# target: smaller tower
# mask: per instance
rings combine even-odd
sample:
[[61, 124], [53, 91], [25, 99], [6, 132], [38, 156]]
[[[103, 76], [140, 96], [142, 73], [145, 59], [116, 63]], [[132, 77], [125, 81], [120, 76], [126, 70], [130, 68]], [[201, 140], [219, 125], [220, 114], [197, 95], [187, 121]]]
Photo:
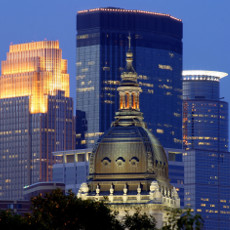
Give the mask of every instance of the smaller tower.
[[219, 83], [220, 79], [228, 75], [222, 72], [210, 71], [193, 70], [191, 71], [183, 71], [183, 142], [185, 153], [183, 156], [184, 168], [184, 205], [190, 208], [203, 217], [204, 223], [204, 229], [214, 230], [219, 229], [230, 229], [230, 212], [227, 210], [229, 202], [230, 184], [229, 176], [230, 154], [228, 151], [228, 103], [222, 100], [219, 93]]
[[227, 73], [213, 71], [189, 70], [187, 71], [183, 71], [183, 146], [185, 150], [194, 149], [199, 149], [219, 151], [228, 151], [228, 103], [224, 101], [220, 98], [219, 87], [219, 83], [220, 79], [227, 76]]

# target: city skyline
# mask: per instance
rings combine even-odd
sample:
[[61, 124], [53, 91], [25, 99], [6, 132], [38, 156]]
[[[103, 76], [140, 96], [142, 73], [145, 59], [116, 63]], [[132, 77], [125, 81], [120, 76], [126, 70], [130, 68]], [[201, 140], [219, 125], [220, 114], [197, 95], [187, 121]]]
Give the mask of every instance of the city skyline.
[[[141, 2], [128, 0], [124, 2], [120, 0], [114, 1], [100, 0], [96, 1], [88, 0], [81, 2], [71, 0], [67, 3], [60, 0], [47, 2], [43, 0], [36, 2], [25, 0], [18, 2], [3, 0], [0, 4], [0, 13], [1, 29], [0, 34], [1, 38], [0, 51], [0, 61], [5, 60], [9, 45], [13, 44], [44, 40], [59, 40], [63, 53], [63, 57], [69, 61], [68, 71], [70, 75], [71, 83], [70, 96], [75, 98], [75, 77], [76, 73], [75, 62], [75, 35], [76, 21], [75, 19], [77, 11], [92, 8], [112, 6], [130, 9], [137, 9], [157, 12], [169, 14], [175, 17], [182, 19], [184, 26], [184, 36], [183, 40], [184, 46], [184, 69], [191, 69], [214, 70], [230, 73], [230, 66], [227, 64], [230, 59], [230, 46], [227, 41], [230, 33], [227, 29], [229, 16], [227, 12], [230, 4], [227, 0], [223, 0], [220, 2], [200, 1], [196, 0], [189, 3], [181, 0], [172, 1], [168, 0], [154, 2], [147, 0]], [[228, 77], [221, 81], [221, 97], [224, 96], [226, 101], [230, 101], [230, 96], [227, 85], [230, 84]], [[12, 9], [12, 2], [14, 6]]]
[[[117, 78], [110, 80], [116, 69], [124, 69], [119, 63], [127, 47], [126, 41], [129, 33], [129, 38], [139, 36], [150, 46], [155, 45], [150, 38], [155, 39], [164, 48], [168, 47], [166, 58], [155, 64], [155, 56], [158, 62], [164, 54], [142, 44], [146, 50], [133, 47], [127, 51], [127, 69], [121, 76], [122, 80], [118, 88], [120, 98], [119, 109], [113, 122], [106, 117], [97, 112], [99, 105], [88, 119], [94, 124], [93, 118], [111, 123], [110, 130], [93, 149], [90, 159], [90, 189], [98, 196], [106, 192], [113, 197], [117, 191], [124, 192], [122, 199], [126, 203], [129, 191], [138, 191], [137, 202], [142, 192], [150, 190], [150, 201], [153, 197], [153, 187], [162, 193], [165, 202], [172, 198], [170, 203], [179, 206], [177, 194], [169, 183], [168, 172], [168, 163], [163, 147], [172, 147], [168, 141], [158, 143], [159, 136], [152, 137], [142, 121], [142, 111], [146, 122], [148, 117], [146, 112], [139, 107], [139, 94], [145, 87], [156, 87], [148, 92], [156, 95], [158, 88], [169, 89], [170, 85], [153, 82], [154, 85], [137, 83], [138, 77], [134, 69], [146, 80], [157, 75], [159, 82], [176, 80], [180, 83], [171, 85], [179, 92], [182, 79], [170, 75], [170, 80], [164, 72], [178, 70], [176, 76], [180, 75], [181, 70], [203, 70], [230, 73], [229, 62], [230, 48], [227, 41], [230, 34], [228, 30], [228, 4], [224, 1], [220, 3], [209, 3], [205, 0], [201, 3], [195, 2], [186, 4], [181, 0], [170, 1], [164, 0], [165, 6], [157, 0], [153, 3], [149, 0], [142, 2], [97, 0], [96, 4], [91, 0], [87, 0], [83, 3], [70, 0], [66, 4], [59, 0], [46, 2], [42, 0], [38, 3], [24, 0], [20, 3], [11, 4], [4, 2], [4, 11], [0, 10], [0, 19], [2, 23], [0, 53], [2, 83], [0, 88], [1, 148], [2, 156], [0, 176], [4, 185], [2, 195], [7, 194], [7, 199], [21, 199], [22, 195], [21, 187], [25, 185], [52, 179], [51, 171], [53, 159], [51, 152], [68, 149], [61, 147], [62, 143], [73, 143], [72, 132], [69, 139], [64, 137], [68, 130], [73, 130], [73, 118], [72, 99], [66, 95], [68, 90], [67, 78], [70, 77], [71, 97], [76, 98], [76, 75], [80, 91], [94, 91], [93, 97], [77, 93], [77, 101], [83, 108], [76, 108], [81, 112], [88, 104], [91, 110], [97, 104], [91, 98], [98, 98], [106, 104], [112, 104], [118, 101], [111, 85], [117, 84]], [[229, 77], [224, 78], [219, 85], [215, 76], [203, 84], [196, 85], [192, 75], [190, 80], [190, 74], [184, 82], [184, 95], [188, 100], [201, 99], [191, 103], [191, 120], [187, 119], [185, 136], [190, 137], [192, 150], [168, 152], [168, 159], [172, 161], [171, 175], [175, 183], [182, 186], [178, 188], [184, 190], [185, 203], [206, 218], [207, 225], [221, 229], [228, 229], [230, 209], [229, 190], [229, 172], [230, 154], [219, 146], [222, 133], [225, 138], [222, 146], [227, 147], [227, 105], [222, 102], [230, 102], [230, 94], [227, 90], [230, 83]], [[114, 39], [115, 31], [104, 32], [98, 41], [107, 41], [104, 54], [88, 49], [98, 38], [96, 19], [82, 20], [82, 24], [96, 25], [92, 33], [82, 26], [82, 31], [76, 36], [76, 13], [104, 7], [102, 11], [117, 11], [114, 7], [137, 10], [142, 13], [147, 10], [158, 17], [162, 13], [171, 19], [183, 22], [183, 37], [184, 51], [174, 43], [179, 33], [173, 27], [169, 25], [170, 45], [164, 46], [164, 32], [169, 29], [162, 21], [155, 23], [148, 23], [138, 18], [129, 20], [103, 19], [105, 25], [118, 24], [125, 28], [123, 37], [119, 35]], [[146, 104], [150, 108], [160, 107], [159, 116], [167, 115], [171, 119], [170, 107], [177, 108], [173, 103], [166, 103], [161, 96], [151, 102], [147, 97]], [[33, 83], [30, 79], [21, 77], [24, 72], [30, 76], [35, 73], [38, 87], [28, 89], [20, 82]], [[105, 77], [103, 91], [112, 91], [102, 94], [91, 86], [94, 80], [97, 84]], [[60, 51], [50, 52], [44, 43], [60, 43]], [[208, 103], [208, 112], [206, 112], [207, 102], [200, 102], [202, 98], [215, 99], [219, 104]], [[109, 55], [117, 44], [124, 49], [116, 55]], [[100, 68], [105, 74], [93, 72], [98, 60], [102, 61]], [[78, 195], [85, 197], [88, 187], [83, 183]], [[155, 34], [159, 30], [161, 36], [148, 34], [146, 28], [151, 25]], [[8, 75], [12, 75], [13, 82], [20, 90], [15, 90], [8, 81]], [[40, 48], [39, 42], [45, 50], [40, 57], [34, 49]], [[36, 108], [30, 107], [33, 97], [38, 98]], [[82, 61], [76, 60], [76, 39], [81, 40], [77, 45], [77, 55], [82, 57]], [[140, 25], [143, 34], [136, 32], [138, 26], [133, 26], [133, 21]], [[180, 60], [178, 65], [164, 60]], [[156, 133], [162, 134], [166, 132], [162, 129], [156, 129]], [[199, 139], [198, 147], [205, 146], [196, 150], [195, 140]], [[11, 185], [15, 194], [7, 192]], [[172, 113], [176, 117], [180, 117], [180, 108], [177, 113]], [[11, 48], [6, 56], [5, 46]], [[90, 135], [100, 132], [88, 130]], [[179, 56], [173, 53], [177, 49], [179, 49]], [[133, 56], [137, 62], [132, 66]], [[205, 80], [198, 75], [196, 80]], [[205, 148], [212, 143], [214, 148]], [[140, 66], [149, 73], [142, 72]], [[205, 122], [202, 127], [202, 114]], [[75, 175], [85, 174], [76, 171]], [[184, 65], [181, 69], [182, 55]], [[188, 114], [189, 107], [183, 112]], [[43, 97], [48, 94], [48, 101]], [[164, 95], [171, 97], [170, 92]], [[50, 73], [54, 77], [51, 82]], [[111, 62], [117, 64], [108, 66]], [[9, 93], [11, 98], [5, 98]], [[64, 117], [67, 112], [70, 117]], [[162, 123], [166, 128], [168, 123]], [[184, 165], [178, 165], [183, 160]], [[157, 121], [154, 113], [153, 120]], [[139, 137], [143, 141], [136, 141]], [[216, 122], [213, 118], [219, 117]], [[39, 89], [44, 85], [44, 90]], [[174, 135], [174, 130], [169, 133]], [[18, 186], [17, 192], [14, 185]], [[157, 126], [163, 126], [158, 122]], [[54, 45], [53, 49], [59, 48]], [[155, 68], [159, 71], [154, 73]], [[91, 74], [89, 79], [87, 73]], [[203, 127], [205, 132], [201, 133]], [[173, 125], [177, 126], [174, 120]], [[69, 66], [67, 71], [67, 61]], [[195, 126], [197, 121], [199, 126]], [[63, 127], [66, 132], [62, 132]], [[198, 132], [193, 131], [197, 128]]]

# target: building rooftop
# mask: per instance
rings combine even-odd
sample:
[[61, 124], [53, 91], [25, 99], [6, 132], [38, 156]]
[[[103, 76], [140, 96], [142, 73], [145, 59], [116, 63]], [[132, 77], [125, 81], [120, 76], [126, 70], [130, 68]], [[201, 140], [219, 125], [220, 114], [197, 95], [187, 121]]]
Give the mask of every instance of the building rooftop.
[[183, 80], [202, 80], [215, 81], [219, 81], [220, 79], [225, 77], [229, 75], [228, 74], [224, 72], [213, 71], [201, 70], [185, 70], [183, 71], [182, 72]]
[[177, 21], [182, 21], [182, 20], [172, 16], [169, 14], [160, 13], [147, 11], [139, 10], [130, 10], [121, 8], [109, 7], [104, 7], [100, 8], [91, 9], [79, 11], [78, 10], [78, 14], [93, 12], [100, 12], [98, 11], [105, 12], [113, 12], [124, 13], [122, 12], [129, 13], [134, 13], [143, 14], [154, 15], [168, 17]]

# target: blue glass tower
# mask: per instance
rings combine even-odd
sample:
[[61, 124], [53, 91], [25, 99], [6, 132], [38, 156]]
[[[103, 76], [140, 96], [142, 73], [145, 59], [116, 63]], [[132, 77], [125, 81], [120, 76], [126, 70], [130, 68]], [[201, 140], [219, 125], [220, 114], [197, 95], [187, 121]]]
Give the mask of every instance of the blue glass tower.
[[211, 71], [183, 71], [183, 143], [185, 149], [200, 149], [220, 151], [228, 151], [228, 103], [220, 100], [219, 89], [219, 79], [228, 75], [226, 73]]
[[134, 67], [139, 74], [138, 83], [142, 88], [143, 92], [140, 98], [141, 109], [145, 116], [145, 120], [152, 133], [157, 136], [163, 146], [171, 148], [181, 148], [182, 140], [182, 83], [181, 79], [182, 65], [182, 21], [169, 15], [157, 13], [135, 10], [128, 10], [116, 8], [99, 8], [89, 10], [79, 11], [77, 17], [77, 71], [76, 106], [77, 110], [76, 117], [77, 148], [84, 148], [93, 146], [97, 140], [109, 127], [114, 118], [114, 115], [118, 108], [118, 100], [117, 87], [120, 83], [120, 74], [124, 70], [125, 54], [128, 48], [128, 35], [132, 36], [132, 46], [134, 57]]
[[230, 182], [229, 178], [230, 174], [230, 154], [228, 151], [228, 103], [221, 100], [219, 94], [219, 79], [228, 75], [226, 73], [210, 71], [183, 71], [183, 140], [185, 151], [183, 159], [184, 161], [184, 186], [185, 206], [189, 206], [203, 217], [204, 221], [204, 229], [213, 229], [225, 230], [230, 229]]
[[230, 153], [221, 151], [202, 150], [196, 149], [198, 150], [189, 150], [184, 153], [184, 174], [185, 172], [184, 181], [184, 199], [185, 206], [191, 207], [195, 212], [200, 214], [204, 220], [204, 229], [211, 230], [230, 230], [230, 183], [229, 179], [230, 175], [230, 171], [229, 167], [230, 163]]

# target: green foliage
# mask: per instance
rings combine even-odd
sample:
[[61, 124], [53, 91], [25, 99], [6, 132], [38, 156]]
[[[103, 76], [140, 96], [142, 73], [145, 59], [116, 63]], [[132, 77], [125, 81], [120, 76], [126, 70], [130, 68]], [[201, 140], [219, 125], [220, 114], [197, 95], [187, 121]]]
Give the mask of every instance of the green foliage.
[[197, 230], [201, 230], [204, 222], [200, 214], [195, 214], [190, 210], [192, 209], [187, 209], [187, 210], [183, 212], [181, 209], [175, 209], [168, 213], [168, 224], [161, 229], [164, 230], [193, 230], [193, 229]]
[[174, 210], [169, 210], [169, 212], [167, 214], [168, 221], [167, 225], [162, 228], [162, 230], [177, 230], [178, 228], [178, 223], [177, 223], [182, 213], [182, 210], [180, 209], [172, 209]]
[[197, 214], [193, 214], [191, 210], [192, 209], [188, 209], [185, 213], [182, 214], [180, 218], [179, 218], [177, 222], [178, 222], [178, 227], [179, 229], [188, 230], [193, 230], [193, 229], [197, 230], [201, 230], [203, 226], [203, 222], [204, 222], [201, 216], [202, 215]]
[[27, 222], [26, 223], [26, 219], [19, 215], [15, 214], [10, 210], [6, 210], [8, 211], [0, 211], [0, 229], [3, 230], [7, 229], [7, 230], [24, 229], [24, 230], [29, 229], [29, 226]]
[[139, 209], [137, 209], [135, 213], [131, 216], [127, 213], [126, 214], [123, 220], [124, 222], [124, 227], [125, 229], [134, 230], [155, 230], [156, 228], [156, 221], [154, 217], [153, 216], [149, 216], [145, 213], [143, 214], [141, 214]]
[[40, 229], [45, 230], [53, 230], [53, 229], [57, 230], [88, 229], [121, 229], [121, 226], [109, 208], [102, 202], [97, 202], [89, 200], [84, 201], [77, 198], [71, 191], [68, 195], [64, 195], [60, 190], [56, 190], [49, 194], [44, 197], [39, 196], [33, 198], [32, 203], [32, 214], [30, 219], [33, 229], [40, 230]]
[[[57, 189], [43, 197], [39, 196], [33, 198], [32, 201], [31, 213], [24, 216], [17, 215], [10, 211], [0, 211], [0, 229], [3, 230], [19, 229], [30, 230], [71, 230], [75, 229], [88, 230], [94, 229], [107, 230], [149, 230], [147, 229], [156, 230], [156, 219], [152, 216], [148, 216], [146, 213], [142, 214], [140, 209], [137, 209], [133, 215], [129, 215], [128, 211], [120, 223], [111, 209], [103, 202], [98, 202], [90, 200], [82, 200], [77, 198], [71, 191], [68, 195], [64, 195], [62, 191]], [[195, 214], [189, 209], [184, 212], [180, 209], [170, 210], [168, 216], [168, 224], [161, 229], [164, 230], [194, 230], [192, 229], [200, 230], [203, 226], [203, 219], [199, 214]]]

